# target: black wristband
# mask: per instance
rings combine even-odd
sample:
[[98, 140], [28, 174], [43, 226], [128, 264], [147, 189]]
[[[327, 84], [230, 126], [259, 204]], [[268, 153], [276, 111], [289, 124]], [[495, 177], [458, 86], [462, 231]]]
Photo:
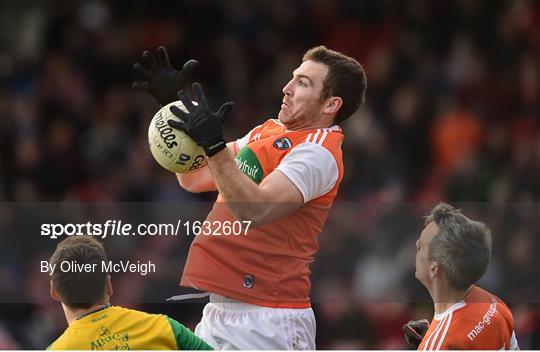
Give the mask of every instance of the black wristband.
[[223, 149], [227, 147], [226, 143], [221, 137], [220, 139], [216, 139], [216, 140], [202, 146], [205, 152], [208, 157], [211, 157]]

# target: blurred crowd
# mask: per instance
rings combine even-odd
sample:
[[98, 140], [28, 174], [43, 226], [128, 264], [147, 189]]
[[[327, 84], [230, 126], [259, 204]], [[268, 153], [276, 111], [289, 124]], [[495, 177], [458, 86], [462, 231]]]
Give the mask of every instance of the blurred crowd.
[[[313, 266], [313, 297], [319, 325], [318, 348], [404, 348], [400, 326], [410, 318], [431, 317], [432, 311], [426, 291], [414, 279], [414, 243], [422, 228], [423, 216], [436, 201], [446, 201], [464, 208], [466, 214], [484, 220], [492, 228], [494, 239], [494, 260], [481, 284], [511, 303], [522, 348], [540, 348], [540, 261], [535, 255], [540, 247], [540, 3], [532, 0], [364, 0], [360, 1], [210, 0], [156, 1], [95, 0], [5, 1], [0, 5], [0, 133], [0, 202], [164, 202], [211, 201], [215, 194], [192, 195], [180, 189], [174, 176], [160, 168], [148, 152], [147, 125], [158, 107], [150, 96], [130, 91], [133, 63], [141, 58], [142, 51], [166, 45], [173, 65], [178, 68], [190, 57], [201, 62], [196, 75], [214, 108], [229, 99], [237, 102], [225, 134], [230, 141], [240, 137], [257, 124], [278, 114], [283, 88], [307, 48], [321, 44], [359, 59], [368, 73], [367, 105], [344, 123], [345, 176], [325, 233], [320, 237], [320, 252]], [[34, 283], [47, 281], [24, 275], [23, 294], [36, 300], [36, 305], [0, 306], [0, 348], [43, 348], [64, 327], [59, 305], [46, 310], [47, 289]], [[120, 301], [139, 309], [136, 293], [148, 283], [130, 280]], [[149, 246], [143, 240], [131, 250], [175, 257], [174, 247]], [[11, 262], [0, 257], [0, 279], [6, 277]], [[20, 334], [15, 328], [37, 331], [31, 339]]]

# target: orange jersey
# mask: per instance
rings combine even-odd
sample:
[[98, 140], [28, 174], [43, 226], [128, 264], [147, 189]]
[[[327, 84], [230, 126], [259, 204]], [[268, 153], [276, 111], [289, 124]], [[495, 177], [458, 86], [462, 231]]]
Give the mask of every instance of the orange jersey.
[[[318, 250], [317, 236], [321, 233], [330, 208], [337, 193], [343, 174], [341, 145], [344, 137], [339, 126], [323, 129], [311, 129], [288, 132], [278, 120], [269, 120], [254, 129], [245, 137], [237, 142], [239, 150], [235, 159], [239, 169], [256, 183], [260, 183], [264, 178], [276, 169], [284, 173], [299, 190], [304, 198], [304, 205], [292, 213], [269, 224], [249, 230], [245, 236], [197, 236], [191, 246], [180, 284], [215, 293], [240, 301], [263, 306], [287, 308], [310, 308], [309, 292], [311, 287], [309, 266]], [[219, 194], [217, 200], [207, 218], [211, 223], [236, 220]]]
[[474, 286], [464, 300], [455, 304], [440, 314], [435, 314], [430, 326], [417, 350], [461, 349], [470, 350], [516, 350], [518, 346], [514, 331], [514, 320], [508, 307], [499, 298], [480, 288]]

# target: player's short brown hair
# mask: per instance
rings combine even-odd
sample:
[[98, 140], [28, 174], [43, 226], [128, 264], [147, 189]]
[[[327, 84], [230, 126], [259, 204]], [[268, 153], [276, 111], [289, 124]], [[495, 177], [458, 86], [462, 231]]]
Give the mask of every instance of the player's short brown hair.
[[452, 287], [458, 290], [465, 290], [480, 279], [486, 271], [491, 257], [491, 234], [489, 229], [484, 223], [467, 218], [461, 211], [445, 203], [440, 203], [433, 208], [431, 212], [425, 219], [426, 225], [433, 221], [438, 227], [438, 233], [429, 244], [429, 259], [439, 262], [442, 266]]
[[335, 122], [340, 123], [352, 115], [365, 101], [365, 94], [367, 86], [367, 80], [365, 72], [361, 64], [353, 58], [336, 51], [331, 50], [322, 45], [309, 49], [303, 56], [303, 62], [310, 60], [316, 62], [324, 64], [328, 67], [328, 73], [323, 84], [323, 88], [321, 94], [321, 99], [326, 99], [332, 96], [338, 96], [342, 98], [343, 103], [336, 115]]
[[[90, 236], [71, 236], [58, 244], [56, 249], [50, 259], [50, 264], [56, 264], [55, 269], [51, 277], [51, 282], [53, 287], [58, 293], [62, 302], [66, 305], [73, 308], [88, 308], [97, 303], [102, 302], [105, 297], [105, 280], [107, 273], [102, 271], [102, 263], [108, 260], [102, 243]], [[61, 269], [61, 262], [77, 262], [77, 264], [96, 264], [91, 272], [81, 272], [70, 270], [63, 272]]]

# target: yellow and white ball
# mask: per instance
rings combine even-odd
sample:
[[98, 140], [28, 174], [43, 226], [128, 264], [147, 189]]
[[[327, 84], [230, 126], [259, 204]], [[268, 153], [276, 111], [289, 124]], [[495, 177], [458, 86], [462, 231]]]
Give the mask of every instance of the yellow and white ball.
[[181, 101], [175, 101], [161, 108], [154, 116], [150, 124], [148, 131], [148, 137], [151, 154], [154, 158], [161, 166], [169, 171], [176, 173], [184, 173], [196, 170], [206, 164], [206, 159], [204, 150], [182, 131], [170, 127], [167, 122], [170, 119], [179, 120], [170, 110], [171, 105], [175, 105], [183, 111], [188, 112]]

